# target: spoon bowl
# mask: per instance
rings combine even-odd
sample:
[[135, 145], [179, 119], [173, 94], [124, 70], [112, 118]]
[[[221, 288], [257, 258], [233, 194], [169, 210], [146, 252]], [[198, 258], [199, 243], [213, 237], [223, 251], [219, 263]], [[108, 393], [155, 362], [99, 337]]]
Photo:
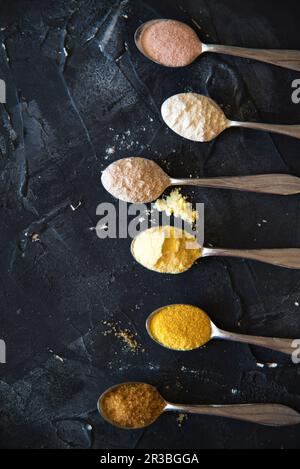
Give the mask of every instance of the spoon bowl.
[[[104, 420], [118, 428], [128, 430], [135, 430], [145, 428], [151, 425], [159, 418], [161, 414], [159, 414], [152, 419], [147, 425], [135, 427], [131, 427], [123, 426], [119, 425], [110, 419], [106, 413], [103, 408], [103, 402], [106, 395], [112, 391], [118, 389], [120, 386], [136, 384], [142, 384], [139, 382], [135, 381], [131, 381], [129, 382], [125, 382], [115, 385], [112, 386], [104, 391], [100, 396], [97, 402], [97, 408], [100, 414]], [[164, 409], [163, 409], [161, 413], [163, 413], [165, 410], [168, 404], [155, 387], [147, 383], [147, 385], [152, 387], [160, 396], [163, 401], [165, 401], [166, 405]]]
[[[139, 233], [133, 239], [130, 246], [131, 253], [136, 262], [151, 271], [159, 273], [175, 275], [186, 272], [191, 268], [195, 261], [201, 257], [202, 250], [193, 233], [193, 236], [188, 232], [179, 228], [168, 225], [164, 225], [160, 226], [155, 226]], [[144, 255], [144, 246], [139, 245], [136, 253], [134, 248], [137, 241], [137, 243], [148, 233], [154, 233], [154, 237], [159, 232], [163, 233], [163, 242], [160, 238], [159, 241], [162, 250], [164, 241], [170, 238], [176, 239], [176, 237], [184, 240], [182, 245], [191, 250], [191, 256], [189, 260], [184, 263], [180, 263], [180, 268], [174, 268], [174, 265], [169, 265], [164, 269], [160, 269], [156, 266], [159, 258], [163, 257], [162, 251], [156, 251], [157, 245], [155, 247], [156, 241], [150, 240], [146, 242], [150, 249], [148, 252], [152, 258], [151, 263]], [[174, 258], [178, 254], [174, 251]], [[154, 263], [153, 261], [157, 255], [157, 258]], [[179, 263], [180, 259], [177, 259]]]
[[[156, 19], [148, 21], [139, 26], [136, 31], [134, 35], [134, 40], [137, 47], [140, 52], [147, 58], [156, 64], [164, 66], [170, 68], [180, 68], [189, 65], [197, 59], [201, 53], [206, 51], [206, 46], [202, 44], [199, 38], [191, 27], [181, 22], [164, 18], [161, 19]], [[146, 50], [143, 44], [143, 36], [146, 31], [153, 26], [160, 23], [165, 23], [170, 22], [176, 23], [182, 27], [187, 30], [193, 41], [193, 44], [195, 48], [195, 53], [187, 55], [186, 60], [178, 65], [173, 64], [171, 65], [155, 58], [149, 53]], [[173, 44], [173, 55], [176, 50], [180, 50], [183, 48], [178, 44]], [[168, 44], [169, 49], [172, 44]]]
[[[175, 304], [169, 304], [171, 305], [164, 306], [159, 308], [155, 310], [150, 314], [146, 320], [146, 329], [148, 334], [152, 340], [161, 346], [169, 350], [181, 352], [188, 352], [193, 351], [199, 348], [201, 348], [208, 343], [214, 338], [218, 337], [218, 334], [219, 330], [214, 324], [210, 319], [211, 335], [209, 339], [206, 343], [201, 346], [197, 347], [193, 349], [183, 350], [185, 349], [178, 349], [170, 347], [167, 346], [154, 337], [151, 331], [151, 327], [150, 326], [152, 318], [158, 313], [162, 310], [166, 308], [178, 306]], [[184, 305], [187, 306], [193, 307], [192, 305]], [[209, 316], [205, 313], [207, 317]]]

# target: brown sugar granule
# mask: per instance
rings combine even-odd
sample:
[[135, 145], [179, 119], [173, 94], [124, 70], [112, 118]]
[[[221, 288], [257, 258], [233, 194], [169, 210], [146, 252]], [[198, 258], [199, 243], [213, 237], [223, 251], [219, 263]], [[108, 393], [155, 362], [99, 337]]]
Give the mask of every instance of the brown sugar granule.
[[143, 383], [129, 383], [121, 385], [110, 391], [105, 395], [101, 404], [101, 409], [107, 418], [117, 425], [128, 428], [142, 428], [152, 423], [162, 412], [166, 404], [158, 392], [153, 386]]
[[126, 330], [122, 330], [114, 334], [118, 337], [121, 338], [127, 347], [133, 352], [137, 352], [138, 348], [139, 350], [139, 345], [137, 341], [135, 340], [130, 331]]
[[101, 333], [105, 336], [112, 334], [123, 342], [124, 345], [123, 350], [124, 352], [129, 351], [133, 353], [144, 352], [145, 350], [138, 342], [135, 337], [138, 333], [133, 333], [128, 329], [120, 329], [120, 322], [105, 321], [101, 322], [108, 328]]
[[178, 424], [178, 428], [179, 427], [181, 428], [183, 424], [183, 423], [187, 418], [187, 414], [183, 413], [180, 413], [177, 417], [176, 419]]
[[155, 61], [166, 66], [175, 67], [180, 67], [188, 65], [200, 55], [202, 51], [201, 43], [195, 31], [189, 26], [179, 21], [173, 20], [160, 20], [149, 24], [142, 33], [141, 38], [141, 43], [146, 55]]

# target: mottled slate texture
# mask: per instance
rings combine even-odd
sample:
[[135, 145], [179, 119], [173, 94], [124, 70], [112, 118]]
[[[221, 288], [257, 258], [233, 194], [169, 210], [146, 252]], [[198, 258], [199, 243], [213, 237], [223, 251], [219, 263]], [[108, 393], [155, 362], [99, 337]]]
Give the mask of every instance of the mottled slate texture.
[[[127, 0], [17, 1], [0, 1], [0, 77], [7, 82], [7, 104], [0, 107], [0, 256], [0, 336], [7, 342], [7, 365], [0, 365], [0, 447], [5, 448], [262, 448], [299, 447], [300, 428], [272, 429], [203, 417], [189, 417], [180, 428], [174, 415], [165, 416], [144, 432], [122, 432], [104, 423], [96, 411], [97, 396], [109, 385], [129, 379], [142, 379], [158, 385], [165, 396], [173, 400], [198, 403], [282, 402], [300, 409], [300, 368], [283, 356], [253, 347], [219, 342], [210, 344], [202, 350], [185, 354], [172, 353], [153, 344], [145, 333], [144, 322], [150, 311], [164, 304], [186, 302], [202, 306], [221, 327], [255, 334], [300, 337], [300, 273], [240, 260], [207, 259], [186, 274], [172, 277], [153, 274], [136, 265], [130, 256], [128, 239], [99, 240], [93, 229], [97, 222], [96, 207], [99, 202], [115, 202], [100, 186], [100, 171], [109, 163], [123, 156], [140, 155], [153, 158], [173, 176], [203, 176], [287, 172], [300, 175], [300, 143], [292, 139], [251, 131], [231, 130], [210, 144], [194, 144], [177, 137], [161, 122], [159, 108], [165, 97], [184, 90], [206, 93], [223, 105], [228, 117], [277, 123], [300, 123], [300, 106], [291, 103], [291, 82], [300, 74], [251, 61], [214, 55], [205, 56], [184, 70], [172, 70], [156, 66], [138, 53], [133, 42], [133, 32], [143, 21], [157, 17], [174, 17], [198, 26], [203, 41], [254, 47], [300, 48], [298, 25], [299, 5], [298, 1], [221, 0], [149, 1]], [[226, 191], [183, 190], [196, 201], [205, 203], [205, 235], [207, 243], [236, 247], [300, 247], [299, 196], [284, 198]], [[145, 350], [134, 354], [113, 334], [104, 335], [106, 319], [137, 333], [137, 340]], [[259, 367], [256, 363], [278, 363], [277, 368]], [[34, 242], [31, 234], [37, 234], [39, 239]]]

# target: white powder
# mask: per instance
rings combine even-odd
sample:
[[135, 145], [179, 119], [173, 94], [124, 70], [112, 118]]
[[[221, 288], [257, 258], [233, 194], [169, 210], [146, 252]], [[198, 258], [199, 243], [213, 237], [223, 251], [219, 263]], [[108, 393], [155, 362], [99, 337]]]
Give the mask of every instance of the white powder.
[[106, 153], [107, 155], [111, 155], [115, 153], [115, 147], [113, 146], [114, 147], [109, 147], [106, 149]]
[[193, 141], [205, 142], [213, 139], [228, 127], [228, 121], [222, 110], [214, 101], [207, 97], [196, 93], [181, 93], [171, 97], [164, 102], [161, 109], [162, 116], [165, 122], [174, 132], [183, 137]]

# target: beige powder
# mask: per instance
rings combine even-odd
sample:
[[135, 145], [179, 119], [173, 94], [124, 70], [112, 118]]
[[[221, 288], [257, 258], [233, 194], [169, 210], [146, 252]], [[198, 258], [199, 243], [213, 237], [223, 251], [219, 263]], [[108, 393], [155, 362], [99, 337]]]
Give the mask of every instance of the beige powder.
[[162, 193], [170, 184], [170, 179], [156, 163], [147, 159], [136, 157], [132, 157], [119, 160], [108, 166], [101, 176], [102, 183], [106, 190], [115, 197], [125, 202], [138, 203], [147, 203], [152, 201], [159, 197]]
[[222, 110], [214, 101], [207, 97], [196, 93], [181, 93], [171, 97], [164, 102], [161, 109], [162, 116], [167, 125], [177, 134], [189, 140], [203, 142], [210, 141], [228, 127], [228, 121]]

